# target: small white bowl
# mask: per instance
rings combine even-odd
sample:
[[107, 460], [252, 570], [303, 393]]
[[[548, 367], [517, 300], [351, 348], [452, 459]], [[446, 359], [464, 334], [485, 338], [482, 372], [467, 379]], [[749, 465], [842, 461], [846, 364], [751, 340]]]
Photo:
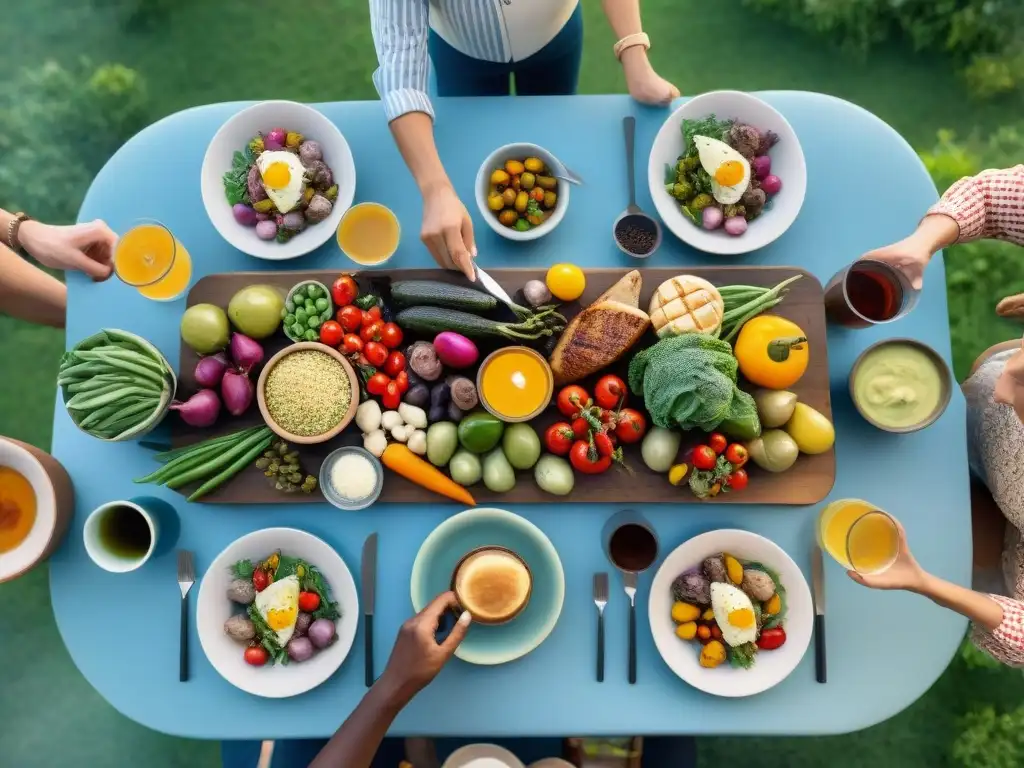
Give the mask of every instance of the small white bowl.
[[[226, 121], [212, 139], [204, 158], [201, 174], [201, 191], [207, 214], [216, 229], [232, 246], [254, 257], [269, 260], [287, 260], [302, 256], [318, 248], [334, 235], [342, 216], [353, 202], [357, 174], [349, 145], [334, 123], [317, 110], [307, 105], [289, 101], [265, 101], [244, 109]], [[254, 227], [245, 227], [236, 222], [224, 191], [222, 176], [231, 168], [234, 152], [242, 150], [257, 133], [265, 133], [274, 128], [300, 132], [306, 139], [317, 141], [322, 146], [323, 158], [332, 171], [339, 191], [329, 218], [308, 227], [285, 243], [258, 239]]]
[[[795, 131], [782, 114], [757, 97], [741, 91], [714, 91], [692, 98], [677, 109], [667, 118], [656, 136], [649, 155], [648, 178], [651, 196], [658, 214], [667, 228], [683, 241], [704, 252], [721, 255], [737, 255], [751, 252], [767, 246], [783, 234], [794, 222], [802, 206], [806, 192], [807, 176], [804, 155]], [[739, 237], [730, 236], [721, 228], [709, 231], [695, 224], [683, 214], [677, 202], [665, 189], [665, 165], [675, 165], [684, 148], [681, 126], [684, 119], [700, 119], [714, 113], [719, 119], [737, 119], [765, 131], [771, 131], [779, 136], [779, 142], [768, 152], [772, 162], [772, 173], [782, 179], [782, 189], [770, 202], [770, 207], [749, 224], [747, 231]]]
[[492, 172], [501, 167], [510, 159], [523, 160], [528, 157], [536, 157], [543, 161], [548, 168], [560, 168], [563, 164], [546, 149], [531, 143], [515, 143], [502, 146], [490, 154], [480, 167], [476, 180], [476, 197], [480, 213], [491, 229], [504, 238], [515, 241], [529, 241], [537, 239], [551, 232], [561, 221], [568, 207], [571, 184], [559, 178], [556, 190], [558, 197], [554, 210], [543, 224], [525, 231], [519, 231], [501, 224], [494, 213], [487, 205], [487, 198], [490, 186], [489, 180]]
[[[357, 446], [343, 446], [331, 452], [323, 461], [319, 473], [319, 486], [326, 500], [334, 506], [345, 511], [355, 511], [371, 506], [379, 497], [383, 487], [383, 468], [379, 459], [364, 448]], [[348, 454], [354, 454], [362, 456], [370, 462], [374, 469], [376, 476], [374, 487], [367, 496], [357, 499], [349, 499], [340, 495], [334, 488], [330, 481], [330, 475], [332, 467], [340, 457]]]

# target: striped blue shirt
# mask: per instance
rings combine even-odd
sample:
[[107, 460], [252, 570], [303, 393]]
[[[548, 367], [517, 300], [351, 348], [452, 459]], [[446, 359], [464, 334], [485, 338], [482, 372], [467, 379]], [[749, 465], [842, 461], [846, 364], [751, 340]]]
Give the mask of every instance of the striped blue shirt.
[[578, 0], [370, 0], [371, 29], [379, 65], [372, 77], [389, 121], [407, 113], [417, 111], [433, 116], [433, 109], [428, 94], [429, 61], [427, 44], [428, 32], [431, 28], [447, 43], [469, 57], [492, 62], [520, 61], [537, 52], [555, 37], [577, 6]]

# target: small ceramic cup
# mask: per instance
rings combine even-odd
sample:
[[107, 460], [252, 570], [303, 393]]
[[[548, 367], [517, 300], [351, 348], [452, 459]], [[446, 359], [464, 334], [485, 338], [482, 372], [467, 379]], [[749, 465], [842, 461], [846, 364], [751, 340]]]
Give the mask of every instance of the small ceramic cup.
[[[148, 561], [157, 550], [162, 527], [160, 518], [165, 517], [156, 507], [165, 504], [156, 499], [137, 498], [130, 500], [122, 500], [107, 502], [90, 513], [84, 525], [83, 536], [86, 552], [96, 565], [110, 573], [127, 573], [138, 569]], [[126, 547], [120, 553], [112, 540], [119, 538], [125, 543], [131, 537], [133, 546], [140, 546], [135, 552]], [[103, 529], [116, 524], [115, 530], [107, 531]], [[143, 544], [148, 534], [148, 545]], [[130, 519], [134, 514], [138, 519]]]

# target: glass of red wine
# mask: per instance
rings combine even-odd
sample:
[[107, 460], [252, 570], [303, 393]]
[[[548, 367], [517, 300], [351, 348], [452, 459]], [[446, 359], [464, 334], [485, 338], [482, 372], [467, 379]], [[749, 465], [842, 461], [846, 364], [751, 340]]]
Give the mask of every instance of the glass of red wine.
[[909, 313], [916, 304], [920, 291], [915, 289], [902, 271], [884, 262], [867, 259], [858, 259], [835, 274], [825, 288], [824, 304], [829, 321], [851, 328], [864, 328], [879, 324], [891, 322]]

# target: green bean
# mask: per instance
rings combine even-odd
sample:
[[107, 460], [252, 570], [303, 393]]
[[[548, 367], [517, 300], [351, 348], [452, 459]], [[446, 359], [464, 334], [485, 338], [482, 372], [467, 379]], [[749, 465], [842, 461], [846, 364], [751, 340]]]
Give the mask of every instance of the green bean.
[[84, 430], [90, 430], [91, 427], [109, 416], [117, 413], [121, 406], [117, 403], [113, 403], [87, 412], [77, 425]]
[[209, 439], [168, 451], [156, 454], [154, 458], [160, 462], [167, 462], [192, 451], [202, 446], [209, 446], [222, 444], [228, 442], [233, 442], [241, 436], [254, 432], [263, 427], [255, 426], [237, 432]]
[[187, 497], [187, 501], [192, 502], [197, 500], [209, 492], [215, 489], [249, 465], [273, 442], [273, 435], [264, 438], [258, 443], [252, 446], [248, 452], [238, 457], [235, 461], [213, 477], [209, 479]]
[[[729, 343], [739, 332], [742, 329], [743, 325], [754, 317], [773, 307], [782, 301], [781, 297], [772, 300], [766, 305], [757, 306], [750, 310], [747, 314], [743, 315], [732, 324], [728, 334], [721, 339]], [[722, 327], [723, 329], [727, 326], [723, 323]]]
[[199, 448], [168, 462], [149, 475], [134, 481], [140, 483], [151, 483], [162, 484], [168, 479], [199, 466], [218, 454], [229, 449], [230, 445], [221, 444]]
[[127, 386], [119, 385], [117, 389], [100, 395], [88, 392], [77, 393], [66, 403], [66, 407], [81, 410], [91, 410], [123, 399], [131, 395], [147, 395], [152, 394], [150, 390], [135, 386]]
[[151, 414], [154, 410], [159, 401], [141, 401], [124, 407], [119, 404], [121, 408], [119, 412], [105, 419], [96, 425], [96, 430], [108, 429], [119, 420], [134, 417], [136, 422], [141, 421], [146, 415]]
[[113, 360], [120, 360], [131, 363], [147, 369], [158, 375], [163, 375], [165, 368], [151, 358], [135, 351], [109, 346], [79, 353], [79, 357], [85, 360], [95, 360], [106, 362]]
[[105, 333], [112, 343], [119, 345], [127, 345], [145, 355], [162, 366], [164, 365], [164, 359], [160, 354], [148, 345], [142, 344], [139, 340], [132, 336], [117, 329], [106, 329]]
[[[68, 385], [68, 392], [73, 394], [79, 392], [96, 390], [112, 384], [132, 384], [136, 383], [136, 379], [128, 376], [119, 376], [107, 374], [101, 374], [86, 379], [76, 380], [75, 382]], [[154, 391], [159, 391], [159, 389], [154, 389]], [[144, 380], [148, 383], [149, 380]]]
[[59, 378], [79, 377], [80, 378], [97, 374], [102, 373], [105, 367], [94, 361], [85, 361], [61, 369], [59, 372]]
[[[97, 372], [114, 372], [118, 370], [127, 371], [135, 375], [144, 377], [162, 385], [164, 381], [163, 375], [152, 370], [151, 368], [138, 365], [132, 362], [114, 357], [104, 357], [88, 362], [96, 362], [102, 365], [102, 369]], [[97, 353], [85, 352], [84, 354], [99, 354]]]
[[269, 428], [264, 428], [255, 433], [226, 451], [220, 452], [212, 459], [196, 467], [182, 473], [176, 474], [164, 483], [169, 488], [176, 489], [188, 483], [205, 478], [229, 464], [248, 451], [258, 442], [269, 444]]

